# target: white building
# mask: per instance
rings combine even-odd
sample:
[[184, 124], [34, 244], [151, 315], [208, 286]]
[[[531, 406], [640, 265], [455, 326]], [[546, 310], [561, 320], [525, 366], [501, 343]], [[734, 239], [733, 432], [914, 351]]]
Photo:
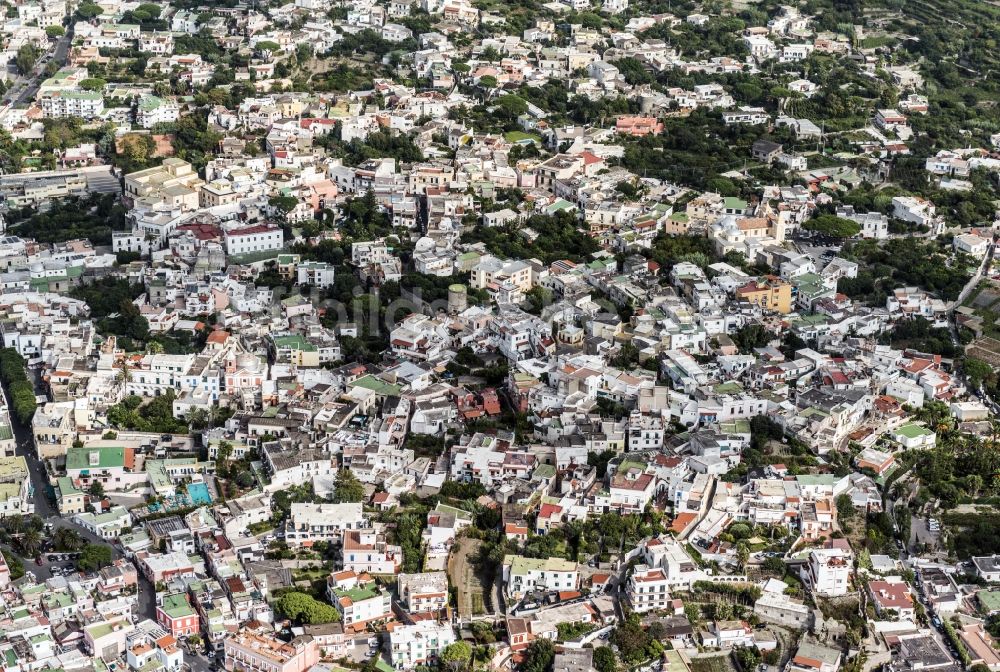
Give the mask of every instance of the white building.
[[44, 117], [51, 118], [80, 117], [86, 120], [90, 120], [101, 116], [104, 111], [103, 96], [98, 92], [66, 90], [56, 90], [44, 94], [39, 101]]
[[179, 107], [176, 102], [165, 100], [156, 96], [144, 96], [138, 103], [136, 111], [136, 123], [143, 128], [150, 129], [160, 123], [173, 123], [179, 119]]
[[503, 578], [508, 595], [514, 598], [519, 598], [529, 591], [567, 591], [576, 590], [579, 585], [579, 575], [577, 563], [554, 557], [542, 559], [530, 558], [511, 554], [503, 559]]
[[641, 613], [647, 611], [667, 609], [671, 601], [669, 590], [669, 582], [663, 569], [659, 567], [650, 567], [640, 564], [635, 567], [632, 575], [628, 580], [627, 593], [628, 599], [633, 611]]
[[400, 601], [409, 613], [436, 612], [446, 608], [448, 600], [448, 583], [447, 574], [442, 571], [407, 574], [400, 574], [397, 581], [398, 592]]
[[260, 252], [281, 250], [284, 244], [282, 229], [265, 225], [258, 225], [229, 231], [223, 235], [227, 254], [232, 255], [237, 255]]
[[805, 578], [814, 593], [829, 597], [846, 595], [850, 588], [850, 579], [852, 564], [851, 560], [847, 553], [840, 549], [815, 549], [810, 552], [808, 560], [804, 568]]
[[398, 574], [402, 561], [402, 551], [399, 546], [387, 544], [383, 535], [372, 529], [364, 530], [347, 530], [343, 532], [342, 553], [342, 563], [344, 569], [358, 573], [383, 574]]
[[331, 541], [339, 539], [345, 530], [354, 530], [365, 527], [362, 503], [323, 504], [301, 503], [292, 503], [285, 531], [285, 541], [292, 546], [314, 543], [318, 541]]
[[805, 628], [809, 624], [810, 614], [810, 608], [802, 601], [779, 592], [773, 592], [765, 590], [761, 596], [754, 604], [754, 612], [760, 619], [797, 629]]
[[331, 575], [327, 582], [327, 596], [341, 615], [341, 620], [345, 628], [359, 629], [370, 623], [392, 619], [391, 594], [368, 577], [363, 580], [353, 571], [345, 570]]
[[451, 624], [440, 624], [434, 621], [421, 621], [411, 625], [396, 625], [389, 631], [390, 656], [393, 667], [400, 670], [413, 668], [419, 665], [428, 665], [435, 662], [443, 650], [457, 640]]
[[325, 288], [331, 286], [334, 282], [334, 278], [335, 274], [334, 267], [324, 262], [302, 262], [297, 267], [297, 282], [301, 285], [312, 285], [318, 288]]
[[956, 235], [953, 240], [953, 246], [955, 251], [965, 253], [977, 258], [982, 258], [987, 254], [990, 244], [989, 240], [974, 234]]

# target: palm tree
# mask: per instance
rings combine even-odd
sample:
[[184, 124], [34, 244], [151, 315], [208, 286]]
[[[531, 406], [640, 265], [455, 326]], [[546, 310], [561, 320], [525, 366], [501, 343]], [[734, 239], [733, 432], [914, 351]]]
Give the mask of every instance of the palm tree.
[[202, 430], [209, 426], [209, 413], [204, 409], [197, 408], [189, 410], [186, 419], [192, 430]]
[[16, 514], [5, 519], [4, 525], [8, 532], [13, 535], [17, 535], [23, 531], [25, 524], [23, 516]]
[[132, 381], [132, 376], [129, 365], [123, 361], [121, 369], [115, 379], [120, 383], [128, 383]]
[[750, 553], [748, 546], [744, 541], [739, 541], [736, 546], [737, 563], [741, 571], [744, 570], [749, 559]]
[[18, 545], [24, 556], [35, 556], [41, 548], [43, 541], [42, 534], [37, 530], [33, 529], [29, 529], [20, 536], [18, 541]]
[[155, 341], [148, 341], [146, 348], [148, 354], [161, 354], [163, 351], [163, 346], [161, 342]]
[[53, 540], [54, 547], [60, 550], [72, 552], [78, 550], [84, 546], [84, 540], [77, 531], [70, 528], [60, 528], [56, 530]]

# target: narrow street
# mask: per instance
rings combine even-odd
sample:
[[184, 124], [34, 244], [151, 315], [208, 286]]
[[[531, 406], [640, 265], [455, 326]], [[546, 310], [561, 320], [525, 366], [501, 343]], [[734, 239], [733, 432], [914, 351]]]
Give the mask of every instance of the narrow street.
[[[31, 428], [25, 425], [12, 413], [9, 418], [16, 443], [16, 454], [25, 458], [30, 474], [34, 495], [35, 514], [41, 517], [55, 528], [70, 528], [76, 531], [89, 543], [106, 545], [111, 548], [113, 560], [123, 557], [121, 549], [73, 522], [60, 516], [49, 483], [45, 465], [36, 455]], [[156, 599], [154, 586], [139, 572], [138, 576], [139, 584], [136, 618], [156, 619]], [[61, 562], [36, 566], [31, 558], [24, 558], [25, 567], [34, 573], [38, 581], [43, 581], [51, 577], [51, 569], [56, 566], [67, 566], [73, 563]], [[29, 370], [29, 375], [34, 377], [36, 392], [39, 392], [39, 382], [34, 372]], [[9, 400], [9, 395], [5, 388], [4, 392]]]
[[66, 63], [73, 36], [73, 27], [71, 23], [64, 35], [56, 41], [54, 49], [46, 54], [51, 58], [42, 57], [27, 78], [18, 77], [9, 91], [3, 97], [4, 104], [14, 108], [34, 98], [44, 78], [46, 64], [50, 60], [61, 67]]

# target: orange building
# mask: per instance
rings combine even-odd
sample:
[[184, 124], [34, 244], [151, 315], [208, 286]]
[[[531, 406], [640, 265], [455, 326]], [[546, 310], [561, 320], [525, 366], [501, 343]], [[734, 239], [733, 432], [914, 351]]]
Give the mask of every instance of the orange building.
[[616, 124], [616, 132], [638, 137], [641, 136], [661, 134], [664, 129], [664, 124], [654, 117], [641, 116], [635, 115], [627, 115], [618, 118]]
[[766, 276], [759, 280], [754, 280], [736, 290], [736, 299], [745, 300], [766, 310], [783, 314], [791, 313], [792, 307], [791, 285], [775, 276]]

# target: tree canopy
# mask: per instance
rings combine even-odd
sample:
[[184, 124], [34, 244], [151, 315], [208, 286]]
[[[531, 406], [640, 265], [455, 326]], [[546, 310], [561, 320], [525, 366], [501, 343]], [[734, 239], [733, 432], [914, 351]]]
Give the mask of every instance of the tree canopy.
[[340, 615], [334, 607], [318, 600], [306, 593], [295, 591], [282, 594], [276, 604], [278, 610], [288, 618], [299, 623], [312, 625], [336, 622], [340, 620]]
[[821, 233], [821, 234], [836, 238], [849, 238], [858, 234], [861, 228], [859, 224], [851, 220], [828, 214], [822, 214], [805, 221], [802, 225], [804, 229]]

